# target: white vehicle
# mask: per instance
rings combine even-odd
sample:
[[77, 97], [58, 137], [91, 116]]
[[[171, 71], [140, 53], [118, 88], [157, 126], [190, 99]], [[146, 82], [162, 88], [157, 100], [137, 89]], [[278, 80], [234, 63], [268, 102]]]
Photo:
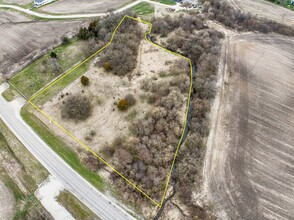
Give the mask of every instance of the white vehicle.
[[46, 4], [50, 3], [51, 2], [55, 0], [34, 0], [34, 5], [35, 7], [39, 7]]

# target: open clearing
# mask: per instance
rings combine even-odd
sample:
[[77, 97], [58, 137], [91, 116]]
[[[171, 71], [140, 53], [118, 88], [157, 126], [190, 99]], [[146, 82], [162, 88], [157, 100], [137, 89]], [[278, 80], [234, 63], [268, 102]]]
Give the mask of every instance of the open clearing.
[[[138, 55], [134, 70], [125, 76], [119, 76], [105, 71], [99, 63], [100, 56], [93, 61], [84, 76], [88, 77], [90, 82], [89, 86], [83, 86], [79, 78], [63, 89], [40, 107], [45, 113], [49, 115], [76, 138], [84, 143], [94, 152], [100, 156], [116, 169], [128, 178], [154, 199], [160, 202], [164, 189], [174, 153], [181, 135], [186, 115], [186, 108], [190, 83], [189, 76], [189, 63], [186, 59], [170, 53], [142, 39], [138, 46]], [[63, 116], [61, 109], [65, 102], [73, 96], [78, 94], [90, 98], [93, 107], [91, 116], [84, 121], [70, 120]], [[56, 130], [56, 126], [40, 113], [37, 113], [39, 118], [51, 129], [55, 131], [78, 152], [81, 159], [85, 159], [87, 155], [81, 150], [81, 146], [71, 137], [61, 130]], [[137, 103], [125, 112], [119, 111], [116, 104], [128, 94], [132, 94]], [[120, 42], [119, 36], [115, 36], [115, 42]], [[125, 186], [125, 182], [122, 179], [118, 181]], [[117, 138], [122, 139], [121, 143], [116, 142]], [[153, 101], [148, 101], [151, 96]], [[148, 147], [144, 146], [147, 141]], [[147, 137], [152, 134], [152, 138]], [[169, 124], [167, 120], [171, 120]]]
[[274, 20], [278, 22], [287, 24], [291, 26], [294, 26], [294, 14], [291, 10], [275, 4], [267, 1], [261, 0], [228, 0], [232, 6], [236, 8], [246, 12], [250, 12], [254, 15], [267, 18]]
[[225, 79], [220, 96], [219, 105], [215, 109], [215, 114], [212, 119], [214, 123], [208, 139], [206, 160], [204, 170], [204, 193], [207, 197], [207, 202], [213, 206], [216, 213], [221, 219], [292, 219], [294, 215], [294, 162], [293, 158], [294, 150], [294, 39], [274, 35], [248, 34], [235, 37], [230, 40], [228, 46], [229, 55], [226, 62], [229, 72], [224, 71]]
[[84, 1], [76, 0], [60, 0], [45, 6], [41, 8], [43, 10], [42, 11], [51, 13], [56, 14], [61, 14], [82, 13], [91, 13], [108, 12], [109, 10], [113, 10], [121, 7], [129, 2], [132, 2], [132, 0], [114, 0], [110, 2], [107, 0], [82, 0]]
[[62, 36], [67, 35], [71, 36], [79, 30], [79, 28], [85, 24], [85, 21], [34, 21], [18, 13], [4, 10], [0, 10], [0, 30], [1, 34], [0, 49], [0, 59], [1, 63], [0, 68], [0, 78], [9, 77], [18, 72], [35, 59], [47, 52], [60, 43]]

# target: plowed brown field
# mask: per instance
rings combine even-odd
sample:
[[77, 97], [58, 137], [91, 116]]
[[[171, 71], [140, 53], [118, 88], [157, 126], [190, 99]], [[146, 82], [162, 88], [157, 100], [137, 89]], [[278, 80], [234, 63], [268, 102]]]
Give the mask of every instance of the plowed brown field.
[[86, 21], [34, 21], [16, 12], [0, 10], [0, 31], [1, 35], [0, 46], [0, 77], [12, 75], [20, 70], [34, 59], [60, 43], [62, 36], [67, 35], [71, 35], [78, 31], [79, 27]]
[[204, 193], [207, 197], [208, 203], [212, 204], [217, 215], [222, 219], [251, 219], [294, 219], [294, 213], [294, 91], [294, 39], [284, 37], [276, 35], [262, 35], [248, 34], [232, 38], [227, 45], [229, 55], [224, 60], [224, 83], [218, 98], [219, 105], [215, 105], [212, 127], [209, 138], [204, 171]]

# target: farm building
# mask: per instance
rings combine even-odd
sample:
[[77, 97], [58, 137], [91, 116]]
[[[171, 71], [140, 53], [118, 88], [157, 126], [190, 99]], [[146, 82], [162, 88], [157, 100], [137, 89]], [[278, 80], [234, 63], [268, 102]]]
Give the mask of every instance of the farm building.
[[38, 7], [49, 3], [55, 0], [34, 0], [34, 6]]

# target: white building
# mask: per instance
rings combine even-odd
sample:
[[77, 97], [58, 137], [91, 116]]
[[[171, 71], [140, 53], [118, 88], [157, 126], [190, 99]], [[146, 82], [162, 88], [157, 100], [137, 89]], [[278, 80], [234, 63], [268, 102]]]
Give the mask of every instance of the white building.
[[34, 0], [34, 5], [35, 7], [39, 7], [46, 4], [50, 3], [51, 2], [55, 0]]

